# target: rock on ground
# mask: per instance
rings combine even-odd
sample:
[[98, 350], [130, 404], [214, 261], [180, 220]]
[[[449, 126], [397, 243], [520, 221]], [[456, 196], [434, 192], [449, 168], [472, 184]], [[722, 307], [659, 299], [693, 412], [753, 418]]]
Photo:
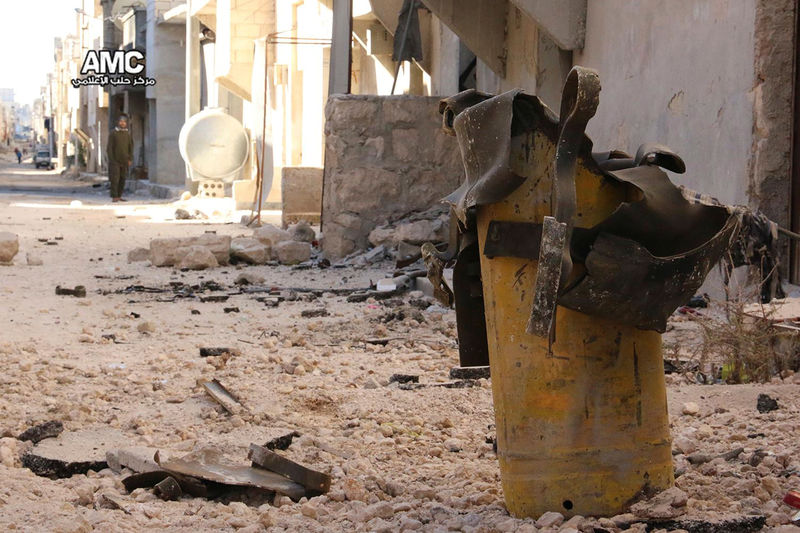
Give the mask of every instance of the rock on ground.
[[13, 233], [4, 231], [0, 233], [0, 263], [10, 263], [19, 251], [19, 239], [17, 235]]
[[264, 244], [260, 241], [254, 238], [236, 238], [231, 241], [231, 257], [248, 263], [260, 265], [266, 263], [270, 258], [271, 253], [270, 246]]
[[271, 224], [265, 224], [260, 227], [255, 229], [252, 236], [264, 244], [274, 247], [281, 242], [292, 240], [292, 236], [289, 232]]
[[202, 270], [219, 266], [219, 264], [214, 254], [207, 247], [196, 245], [188, 248], [187, 252], [183, 257], [178, 265], [179, 268], [193, 270]]
[[295, 264], [310, 260], [312, 246], [308, 243], [295, 241], [284, 241], [275, 246], [274, 250], [277, 258], [282, 264]]
[[150, 251], [148, 248], [138, 247], [129, 251], [127, 258], [128, 263], [132, 263], [137, 262], [146, 261], [150, 259]]
[[202, 246], [209, 250], [215, 257], [218, 264], [227, 264], [230, 256], [231, 237], [226, 235], [218, 235], [211, 233], [206, 233], [197, 237], [175, 238], [161, 238], [150, 240], [150, 260], [154, 266], [173, 266], [181, 262], [192, 246]]
[[302, 221], [295, 224], [290, 225], [287, 230], [290, 234], [293, 240], [301, 242], [305, 242], [312, 243], [316, 238], [316, 233], [307, 222]]

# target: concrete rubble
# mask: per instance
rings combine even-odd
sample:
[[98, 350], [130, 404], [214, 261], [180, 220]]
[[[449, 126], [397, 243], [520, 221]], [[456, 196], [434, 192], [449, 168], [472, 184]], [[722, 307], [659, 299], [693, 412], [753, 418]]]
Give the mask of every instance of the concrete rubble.
[[[314, 236], [264, 223], [260, 228], [211, 223], [200, 228], [184, 224], [142, 224], [100, 211], [64, 211], [57, 237], [38, 211], [8, 206], [25, 253], [37, 254], [45, 263], [34, 270], [19, 261], [2, 269], [6, 330], [0, 344], [0, 530], [260, 531], [436, 531], [549, 533], [736, 532], [797, 533], [792, 509], [782, 502], [787, 491], [800, 486], [800, 449], [796, 429], [800, 420], [800, 375], [789, 370], [765, 383], [730, 385], [715, 379], [704, 384], [700, 374], [714, 375], [690, 353], [701, 348], [697, 317], [715, 312], [712, 304], [697, 315], [674, 314], [663, 342], [670, 361], [692, 361], [696, 364], [674, 364], [666, 377], [676, 488], [635, 501], [628, 512], [612, 517], [571, 516], [560, 508], [525, 520], [510, 516], [505, 508], [496, 455], [490, 369], [459, 369], [455, 313], [417, 289], [419, 262], [396, 268], [400, 245], [447, 241], [445, 210], [405, 215], [383, 225], [385, 240], [344, 260], [326, 257], [320, 246], [325, 237], [313, 225]], [[246, 458], [252, 444], [278, 454], [284, 473], [265, 476], [290, 492], [222, 483], [242, 482], [257, 468]], [[330, 490], [318, 495], [298, 481], [305, 469], [330, 477]], [[194, 246], [220, 266], [197, 271], [180, 268]], [[263, 265], [241, 259], [234, 250], [247, 250], [256, 242], [270, 251]], [[238, 404], [221, 404], [203, 386], [217, 380]], [[60, 295], [45, 280], [71, 291], [81, 285], [84, 297]], [[288, 263], [280, 263], [280, 247], [299, 252]], [[216, 482], [225, 486], [221, 493], [212, 493]]]
[[158, 238], [150, 241], [150, 261], [155, 266], [174, 266], [181, 262], [186, 255], [190, 252], [192, 247], [204, 247], [213, 254], [218, 264], [228, 264], [230, 256], [231, 236], [219, 235], [211, 233], [205, 233], [197, 237], [175, 238]]
[[250, 264], [260, 265], [266, 263], [271, 257], [271, 247], [254, 238], [240, 237], [231, 240], [231, 258], [243, 261]]
[[0, 263], [11, 263], [19, 250], [19, 239], [17, 235], [13, 233], [5, 231], [1, 231], [0, 234]]

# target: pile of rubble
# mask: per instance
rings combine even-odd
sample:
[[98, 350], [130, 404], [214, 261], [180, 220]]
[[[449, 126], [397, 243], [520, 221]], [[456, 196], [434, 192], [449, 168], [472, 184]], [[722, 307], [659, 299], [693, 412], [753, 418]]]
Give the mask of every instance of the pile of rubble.
[[341, 259], [337, 264], [360, 267], [378, 263], [388, 258], [396, 261], [398, 267], [404, 267], [414, 263], [421, 258], [421, 245], [427, 242], [442, 244], [448, 241], [450, 221], [449, 216], [449, 208], [444, 205], [438, 205], [425, 211], [419, 212], [412, 212], [397, 220], [383, 224], [375, 228], [369, 233], [368, 241], [371, 248], [365, 251], [359, 250]]
[[151, 239], [149, 248], [136, 248], [128, 253], [128, 262], [150, 261], [153, 266], [173, 266], [183, 270], [202, 270], [238, 262], [255, 265], [276, 264], [293, 265], [309, 261], [315, 252], [315, 247], [318, 243], [315, 230], [304, 221], [290, 226], [285, 230], [268, 223], [255, 229], [251, 236], [232, 237], [228, 235], [220, 235], [212, 231], [195, 237], [165, 238]]

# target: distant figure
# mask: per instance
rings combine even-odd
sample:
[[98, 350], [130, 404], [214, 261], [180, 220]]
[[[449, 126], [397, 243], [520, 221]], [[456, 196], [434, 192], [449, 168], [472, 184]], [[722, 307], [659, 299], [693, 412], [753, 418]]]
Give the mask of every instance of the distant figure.
[[17, 146], [14, 150], [16, 156], [18, 160], [18, 164], [21, 164], [22, 154]]
[[128, 129], [128, 115], [122, 114], [118, 120], [118, 125], [110, 135], [107, 144], [107, 155], [109, 167], [109, 178], [111, 183], [110, 194], [113, 202], [125, 201], [122, 196], [127, 175], [128, 169], [132, 162], [133, 148], [133, 141]]

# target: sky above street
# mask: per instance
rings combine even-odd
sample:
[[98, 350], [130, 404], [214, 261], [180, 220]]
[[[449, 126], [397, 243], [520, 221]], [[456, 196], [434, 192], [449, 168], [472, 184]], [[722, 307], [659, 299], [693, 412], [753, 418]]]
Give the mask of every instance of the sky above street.
[[0, 6], [3, 14], [0, 18], [0, 88], [14, 87], [16, 101], [23, 104], [30, 104], [39, 95], [41, 86], [45, 84], [47, 73], [52, 71], [54, 63], [53, 56], [54, 51], [53, 38], [75, 33], [77, 25], [75, 8], [81, 6], [81, 0], [0, 0]]

